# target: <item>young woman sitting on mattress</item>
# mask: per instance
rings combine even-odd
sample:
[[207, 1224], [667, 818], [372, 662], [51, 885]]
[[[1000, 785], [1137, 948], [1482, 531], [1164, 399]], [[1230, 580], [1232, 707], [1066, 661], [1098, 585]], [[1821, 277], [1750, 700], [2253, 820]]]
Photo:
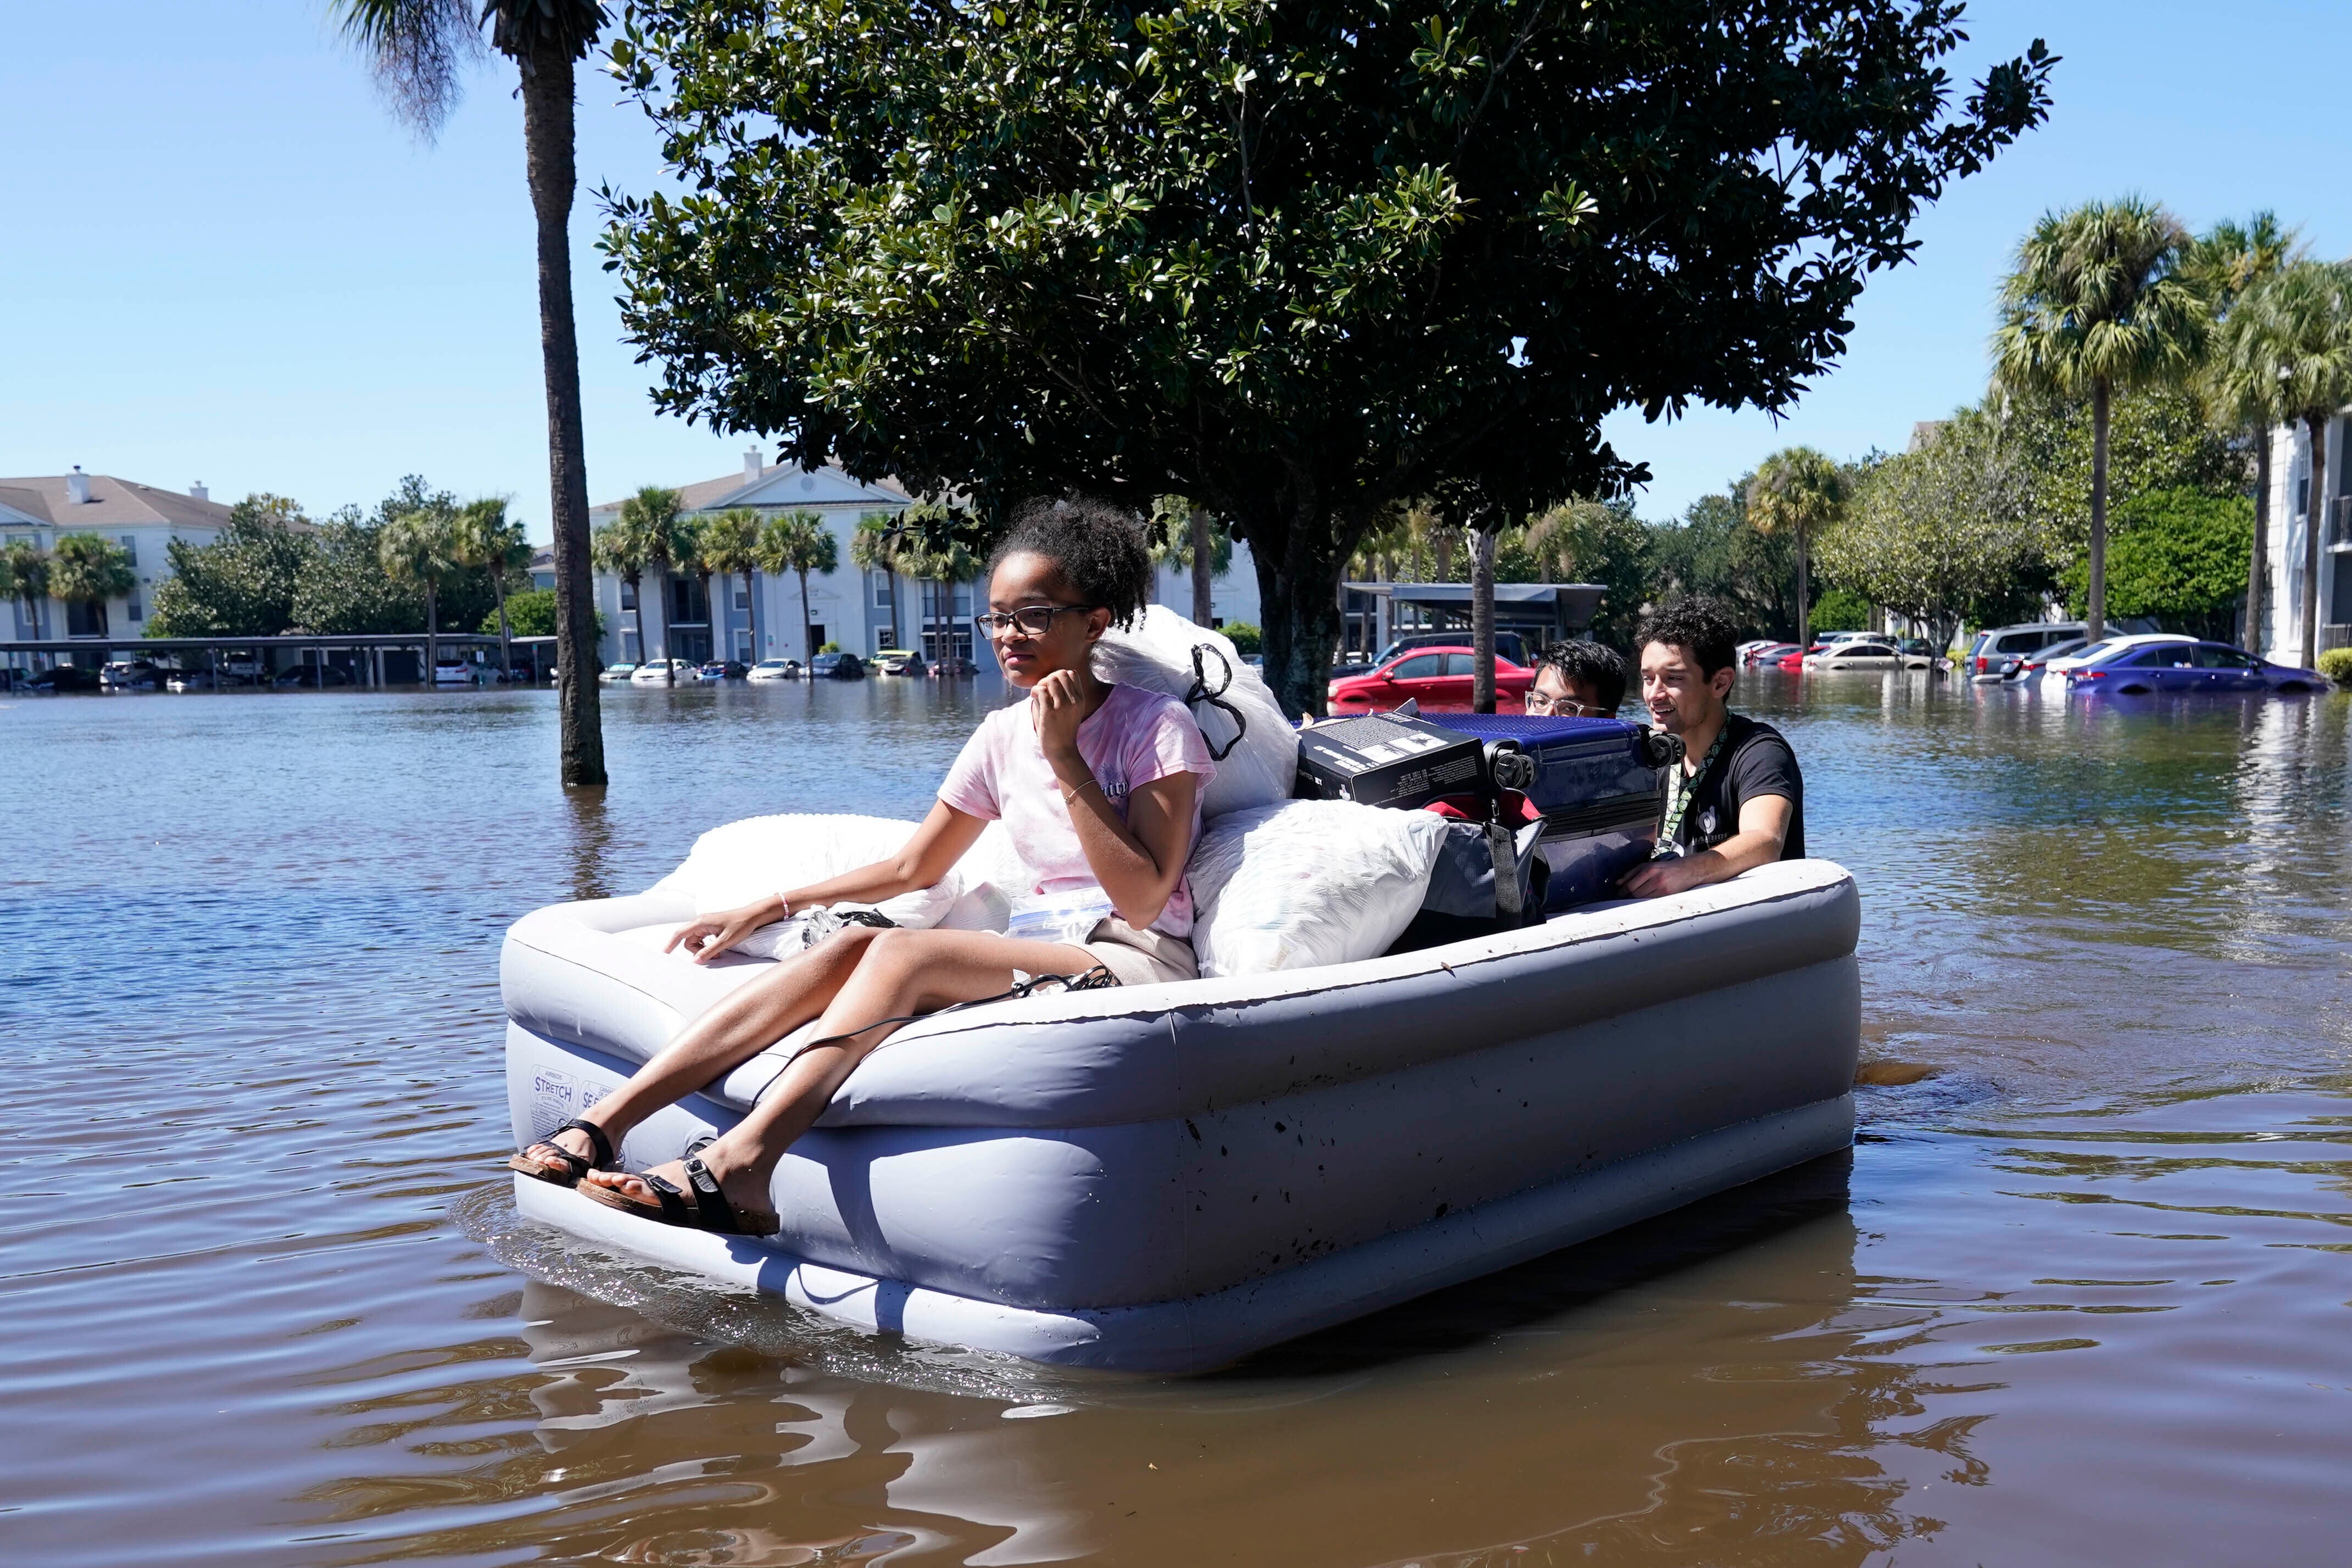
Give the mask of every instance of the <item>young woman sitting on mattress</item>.
[[[740, 988], [698, 1018], [619, 1089], [509, 1161], [510, 1168], [655, 1222], [739, 1234], [775, 1233], [770, 1179], [783, 1153], [814, 1121], [859, 1061], [911, 1016], [1006, 992], [1024, 975], [1087, 976], [1094, 984], [1135, 985], [1193, 977], [1192, 905], [1182, 873], [1200, 831], [1202, 792], [1215, 768], [1192, 714], [1176, 699], [1096, 677], [1090, 650], [1110, 627], [1129, 625], [1149, 602], [1152, 570], [1140, 528], [1107, 505], [1077, 501], [1029, 503], [990, 563], [988, 612], [977, 618], [1008, 681], [1028, 698], [988, 715], [953, 763], [923, 824], [892, 859], [684, 925], [670, 941], [706, 963], [761, 927], [818, 905], [875, 903], [938, 883], [973, 845], [987, 821], [1002, 820], [1024, 872], [1008, 933], [849, 926]], [[819, 1027], [754, 1110], [699, 1152], [639, 1174], [613, 1168], [621, 1138], [656, 1110], [707, 1085], [814, 1018]]]

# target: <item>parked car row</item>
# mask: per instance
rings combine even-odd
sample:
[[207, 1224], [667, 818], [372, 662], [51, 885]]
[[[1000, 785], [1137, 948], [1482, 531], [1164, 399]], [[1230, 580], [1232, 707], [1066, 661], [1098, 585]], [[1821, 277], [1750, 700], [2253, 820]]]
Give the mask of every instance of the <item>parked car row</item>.
[[[1336, 714], [1392, 709], [1411, 698], [1425, 708], [1467, 707], [1472, 699], [1475, 656], [1471, 647], [1458, 642], [1450, 644], [1415, 646], [1361, 674], [1341, 676], [1331, 681], [1326, 695], [1329, 711]], [[1495, 691], [1498, 707], [1507, 702], [1516, 706], [1534, 682], [1536, 671], [1502, 657], [1498, 648], [1495, 670]]]

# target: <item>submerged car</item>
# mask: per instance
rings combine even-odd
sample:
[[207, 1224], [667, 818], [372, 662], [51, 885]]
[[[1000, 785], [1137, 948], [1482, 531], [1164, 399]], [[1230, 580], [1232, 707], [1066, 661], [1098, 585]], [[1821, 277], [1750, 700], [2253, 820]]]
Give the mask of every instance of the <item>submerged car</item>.
[[2018, 623], [1983, 630], [1978, 634], [1966, 657], [1969, 674], [1977, 680], [1998, 680], [2013, 674], [2026, 657], [2065, 643], [2081, 643], [2089, 635], [2089, 627], [2081, 622]]
[[1778, 667], [1782, 660], [1793, 654], [1801, 654], [1804, 651], [1793, 643], [1780, 642], [1767, 642], [1750, 645], [1748, 650], [1741, 658], [1741, 662], [1748, 667]]
[[863, 664], [855, 653], [836, 653], [816, 654], [808, 667], [809, 679], [825, 678], [851, 680], [863, 679], [866, 672]]
[[[1469, 632], [1462, 630], [1410, 632], [1394, 637], [1373, 660], [1335, 664], [1329, 676], [1334, 681], [1370, 674], [1407, 653], [1424, 648], [1465, 646], [1469, 641]], [[1522, 668], [1533, 668], [1532, 656], [1521, 633], [1498, 628], [1494, 635], [1497, 662], [1507, 660]]]
[[694, 671], [694, 678], [700, 683], [715, 683], [731, 679], [742, 679], [748, 677], [749, 666], [737, 660], [715, 660], [702, 664]]
[[694, 678], [696, 667], [682, 659], [656, 659], [638, 665], [629, 677], [633, 684], [657, 685], [689, 682]]
[[461, 660], [440, 660], [434, 665], [434, 685], [465, 685], [476, 684], [475, 666], [468, 662]]
[[904, 648], [877, 649], [873, 656], [872, 668], [877, 674], [895, 676], [923, 676], [926, 673], [925, 664], [919, 653]]
[[[1410, 697], [1424, 707], [1466, 707], [1471, 701], [1475, 662], [1474, 650], [1459, 644], [1413, 650], [1367, 674], [1332, 680], [1328, 689], [1328, 703], [1332, 713], [1359, 713], [1396, 708]], [[1499, 710], [1507, 701], [1515, 713], [1535, 679], [1535, 672], [1498, 655], [1496, 660], [1495, 697]]]
[[1893, 641], [1859, 639], [1843, 640], [1803, 658], [1801, 668], [1813, 671], [1877, 670], [1926, 670], [1935, 663], [1929, 653], [1903, 652]]
[[154, 691], [160, 689], [163, 676], [152, 661], [141, 660], [111, 661], [102, 666], [100, 674], [100, 688], [114, 691]]
[[803, 668], [797, 660], [783, 658], [772, 658], [758, 662], [750, 668], [746, 678], [752, 683], [800, 679]]
[[2315, 670], [2270, 663], [2225, 643], [2168, 638], [2161, 641], [2117, 640], [2124, 644], [2100, 652], [2086, 660], [2072, 661], [2063, 674], [2070, 690], [2130, 695], [2165, 693], [2315, 692], [2326, 688], [2326, 678]]
[[629, 682], [638, 666], [635, 663], [623, 662], [604, 666], [598, 676], [599, 684], [618, 684]]

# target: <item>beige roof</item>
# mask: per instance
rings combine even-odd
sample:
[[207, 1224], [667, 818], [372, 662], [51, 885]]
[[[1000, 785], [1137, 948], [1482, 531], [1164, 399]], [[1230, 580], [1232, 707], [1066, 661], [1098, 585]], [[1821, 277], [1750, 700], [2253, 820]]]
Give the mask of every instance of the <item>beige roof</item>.
[[[782, 472], [801, 472], [800, 465], [765, 465], [755, 478], [746, 468], [718, 478], [689, 484], [678, 488], [682, 513], [692, 513], [707, 509]], [[912, 500], [911, 495], [890, 476], [870, 483], [870, 487]], [[623, 502], [615, 500], [592, 506], [591, 517], [601, 520], [616, 516]], [[828, 464], [812, 472], [836, 476], [845, 484], [855, 486], [869, 483], [853, 479], [835, 465]]]
[[51, 525], [66, 530], [101, 529], [117, 527], [170, 525], [218, 528], [227, 526], [231, 508], [226, 505], [107, 476], [89, 475], [90, 501], [78, 504], [68, 500], [68, 476], [0, 478], [0, 500], [21, 511], [47, 519]]

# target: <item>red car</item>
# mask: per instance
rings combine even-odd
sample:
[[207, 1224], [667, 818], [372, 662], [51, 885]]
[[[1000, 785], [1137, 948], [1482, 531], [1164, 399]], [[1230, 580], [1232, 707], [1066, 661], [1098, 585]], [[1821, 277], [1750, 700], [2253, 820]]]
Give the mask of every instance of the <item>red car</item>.
[[[1333, 714], [1393, 709], [1412, 697], [1423, 708], [1466, 709], [1472, 701], [1475, 652], [1466, 645], [1415, 648], [1365, 674], [1344, 677], [1329, 683], [1327, 706]], [[1496, 657], [1496, 691], [1498, 710], [1517, 712], [1536, 672]]]

